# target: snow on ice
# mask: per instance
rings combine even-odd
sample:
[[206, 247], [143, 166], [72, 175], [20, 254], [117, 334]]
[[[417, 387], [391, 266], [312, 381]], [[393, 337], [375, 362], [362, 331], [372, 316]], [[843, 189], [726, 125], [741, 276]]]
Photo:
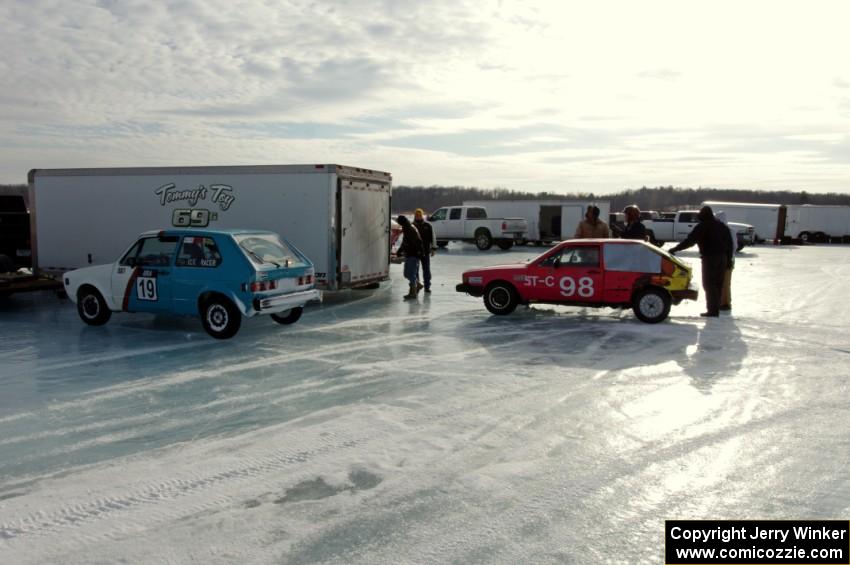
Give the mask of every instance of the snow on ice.
[[[84, 327], [72, 305], [49, 294], [23, 295], [0, 301], [0, 562], [267, 563], [655, 563], [662, 561], [664, 519], [836, 519], [850, 515], [848, 399], [850, 263], [847, 246], [746, 248], [738, 258], [733, 281], [733, 315], [701, 320], [704, 298], [673, 307], [669, 320], [656, 326], [640, 323], [629, 310], [536, 306], [503, 318], [490, 315], [479, 300], [453, 291], [464, 268], [533, 258], [538, 248], [480, 253], [469, 246], [453, 245], [434, 259], [435, 292], [406, 303], [400, 266], [393, 266], [393, 282], [377, 290], [345, 292], [307, 310], [299, 323], [285, 328], [264, 317], [248, 319], [235, 339], [221, 343], [206, 336], [197, 319], [118, 314], [103, 328]], [[694, 252], [681, 254], [694, 265], [698, 286], [700, 264]]]

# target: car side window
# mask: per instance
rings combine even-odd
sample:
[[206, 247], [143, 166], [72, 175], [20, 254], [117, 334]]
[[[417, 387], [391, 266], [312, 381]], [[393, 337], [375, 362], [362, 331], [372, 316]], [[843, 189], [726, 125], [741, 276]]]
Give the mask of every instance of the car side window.
[[553, 267], [560, 263], [562, 257], [565, 249], [562, 249], [549, 255], [542, 261], [539, 264], [539, 266], [544, 267]]
[[441, 221], [446, 219], [446, 216], [447, 210], [444, 208], [438, 210], [431, 215], [430, 221]]
[[679, 215], [679, 221], [682, 223], [693, 223], [697, 222], [697, 214], [693, 213], [684, 213]]
[[467, 219], [486, 219], [487, 217], [485, 209], [481, 208], [467, 208]]
[[222, 260], [221, 255], [214, 239], [210, 237], [190, 237], [188, 236], [183, 238], [176, 261], [176, 266], [189, 267], [214, 268], [219, 266]]
[[449, 219], [452, 220], [461, 220], [462, 208], [452, 208], [450, 211]]
[[119, 263], [123, 266], [166, 266], [170, 265], [178, 242], [178, 237], [174, 236], [166, 236], [164, 237], [149, 237], [140, 239], [125, 255]]
[[540, 266], [587, 267], [599, 267], [599, 248], [595, 246], [578, 246], [576, 247], [564, 247], [561, 251], [547, 257], [540, 263]]

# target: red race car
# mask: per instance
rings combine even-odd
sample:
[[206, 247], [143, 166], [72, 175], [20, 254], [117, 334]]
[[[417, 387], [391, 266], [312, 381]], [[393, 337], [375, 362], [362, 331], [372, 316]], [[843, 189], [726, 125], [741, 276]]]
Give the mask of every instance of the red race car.
[[686, 299], [697, 299], [698, 291], [691, 286], [692, 268], [662, 249], [641, 241], [622, 239], [583, 239], [565, 241], [528, 263], [487, 267], [463, 272], [463, 283], [456, 286], [456, 290], [477, 297], [483, 296], [485, 306], [493, 314], [502, 315], [511, 314], [518, 304], [544, 303], [593, 307], [632, 308], [639, 319], [648, 323], [658, 323], [668, 316], [671, 304], [677, 304]]

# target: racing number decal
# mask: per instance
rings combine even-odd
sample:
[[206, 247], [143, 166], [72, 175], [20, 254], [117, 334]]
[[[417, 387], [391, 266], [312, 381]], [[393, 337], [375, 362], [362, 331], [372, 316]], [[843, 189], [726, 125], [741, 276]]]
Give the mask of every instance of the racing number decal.
[[152, 277], [138, 277], [136, 280], [136, 287], [137, 297], [139, 300], [152, 301], [158, 301], [157, 290], [157, 285], [156, 278]]
[[589, 277], [583, 277], [578, 280], [578, 285], [576, 285], [576, 281], [571, 277], [563, 277], [560, 281], [561, 294], [566, 297], [573, 296], [577, 293], [581, 297], [585, 298], [592, 297], [594, 293], [593, 283], [593, 279]]
[[[594, 280], [590, 277], [580, 277], [577, 282], [573, 277], [565, 276], [560, 279], [558, 283], [560, 290], [560, 294], [565, 297], [571, 297], [577, 295], [583, 298], [592, 298], [595, 292], [594, 287]], [[531, 276], [525, 275], [525, 286], [533, 287], [542, 286], [550, 288], [556, 287], [555, 277], [551, 276]]]

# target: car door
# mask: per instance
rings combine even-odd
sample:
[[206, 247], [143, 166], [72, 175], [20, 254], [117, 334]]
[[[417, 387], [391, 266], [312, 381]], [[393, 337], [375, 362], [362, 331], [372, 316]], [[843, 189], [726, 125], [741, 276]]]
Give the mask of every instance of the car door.
[[572, 243], [563, 245], [534, 265], [530, 266], [525, 285], [532, 287], [530, 290], [538, 300], [549, 302], [596, 302], [602, 300], [603, 292], [602, 284], [603, 278], [600, 263], [600, 248], [598, 244], [584, 243]]
[[449, 238], [447, 230], [448, 208], [440, 208], [430, 215], [428, 220], [431, 224], [436, 238], [440, 240], [448, 240]]
[[685, 212], [680, 213], [675, 223], [675, 241], [683, 241], [690, 233], [697, 224], [698, 222], [698, 212]]
[[462, 239], [464, 236], [464, 229], [463, 208], [459, 207], [453, 207], [448, 209], [448, 218], [445, 223], [445, 231], [447, 239]]
[[133, 312], [165, 312], [172, 310], [172, 284], [171, 277], [175, 252], [178, 241], [178, 236], [154, 236], [141, 237], [113, 268], [112, 281], [112, 291], [114, 303], [122, 310]]

